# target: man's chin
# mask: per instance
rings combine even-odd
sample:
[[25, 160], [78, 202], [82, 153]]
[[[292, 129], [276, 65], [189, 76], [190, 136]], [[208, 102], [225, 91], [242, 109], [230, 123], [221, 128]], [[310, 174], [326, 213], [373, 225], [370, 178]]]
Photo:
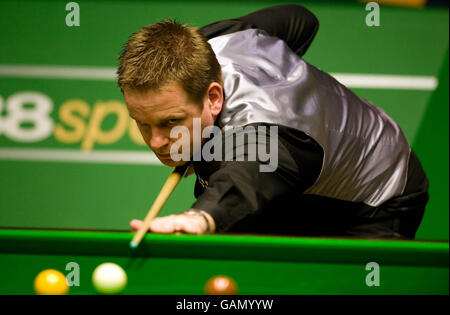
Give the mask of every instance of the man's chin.
[[181, 166], [187, 163], [186, 162], [186, 161], [181, 160], [176, 162], [170, 159], [160, 159], [161, 163], [167, 166], [174, 167]]

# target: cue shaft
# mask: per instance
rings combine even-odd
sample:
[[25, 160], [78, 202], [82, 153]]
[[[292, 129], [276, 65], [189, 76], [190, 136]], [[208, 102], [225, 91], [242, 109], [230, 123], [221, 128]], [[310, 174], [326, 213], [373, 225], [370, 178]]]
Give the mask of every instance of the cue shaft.
[[183, 165], [175, 168], [166, 181], [161, 190], [150, 209], [141, 226], [134, 236], [129, 246], [136, 249], [137, 247], [149, 229], [150, 224], [153, 219], [157, 216], [172, 193], [183, 176], [189, 165]]

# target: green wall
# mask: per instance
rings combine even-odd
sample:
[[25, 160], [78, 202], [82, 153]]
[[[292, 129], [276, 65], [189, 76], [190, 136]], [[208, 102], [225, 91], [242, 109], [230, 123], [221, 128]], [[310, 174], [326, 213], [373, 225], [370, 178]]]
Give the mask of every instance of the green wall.
[[427, 109], [422, 119], [421, 125], [413, 146], [422, 162], [430, 183], [430, 200], [423, 221], [422, 225], [418, 233], [418, 237], [431, 235], [431, 227], [436, 235], [448, 236], [449, 208], [449, 54], [448, 49], [443, 61], [439, 77], [439, 85], [429, 100]]

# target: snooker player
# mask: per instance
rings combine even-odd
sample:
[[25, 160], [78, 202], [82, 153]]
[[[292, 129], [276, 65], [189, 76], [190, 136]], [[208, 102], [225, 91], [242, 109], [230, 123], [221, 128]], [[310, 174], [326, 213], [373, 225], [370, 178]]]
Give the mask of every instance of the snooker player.
[[[219, 232], [311, 236], [383, 238], [414, 238], [423, 216], [428, 197], [428, 181], [419, 161], [398, 125], [380, 109], [356, 95], [329, 75], [302, 59], [318, 30], [318, 22], [315, 16], [302, 6], [289, 5], [267, 8], [239, 18], [220, 21], [198, 29], [172, 21], [164, 21], [144, 27], [131, 35], [119, 58], [118, 81], [131, 117], [135, 119], [146, 143], [163, 164], [174, 167], [188, 162], [173, 160], [174, 145], [179, 138], [171, 136], [171, 129], [182, 126], [190, 132], [190, 158], [196, 151], [193, 145], [194, 120], [200, 121], [201, 129], [213, 126], [221, 129], [250, 126], [257, 127], [277, 126], [277, 167], [271, 172], [261, 172], [261, 160], [191, 160], [189, 171], [196, 173], [195, 195], [197, 199], [190, 210], [178, 214], [154, 219], [149, 230], [158, 233], [180, 232], [198, 234]], [[233, 148], [234, 155], [240, 145], [249, 153], [250, 140]], [[129, 224], [135, 231], [142, 225], [142, 221], [134, 220]], [[267, 139], [274, 135], [269, 132], [257, 139]]]

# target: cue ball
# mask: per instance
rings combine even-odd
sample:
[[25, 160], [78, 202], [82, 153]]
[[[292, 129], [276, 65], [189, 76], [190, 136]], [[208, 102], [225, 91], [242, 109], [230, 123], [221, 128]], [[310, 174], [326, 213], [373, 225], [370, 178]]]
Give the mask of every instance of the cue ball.
[[237, 285], [235, 281], [231, 278], [227, 276], [222, 275], [218, 275], [211, 278], [206, 282], [205, 289], [205, 293], [209, 295], [233, 295], [237, 294]]
[[94, 271], [92, 277], [92, 281], [95, 288], [99, 293], [106, 294], [115, 294], [121, 292], [125, 287], [127, 283], [127, 275], [123, 269], [118, 265], [114, 263], [103, 263], [98, 266]]
[[69, 293], [69, 287], [66, 281], [66, 278], [64, 274], [57, 270], [51, 269], [47, 269], [40, 272], [36, 277], [34, 281], [34, 290], [36, 294], [41, 295], [63, 295]]

